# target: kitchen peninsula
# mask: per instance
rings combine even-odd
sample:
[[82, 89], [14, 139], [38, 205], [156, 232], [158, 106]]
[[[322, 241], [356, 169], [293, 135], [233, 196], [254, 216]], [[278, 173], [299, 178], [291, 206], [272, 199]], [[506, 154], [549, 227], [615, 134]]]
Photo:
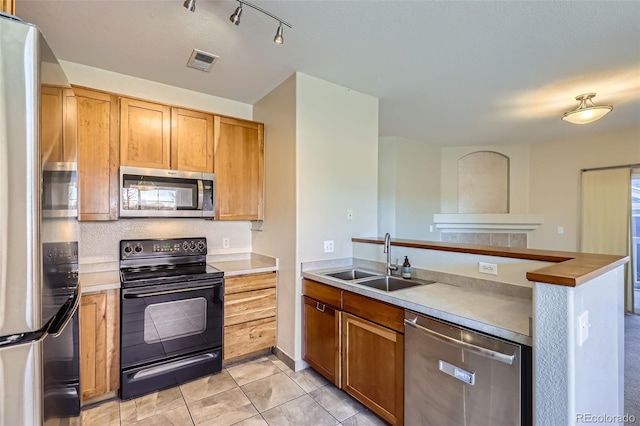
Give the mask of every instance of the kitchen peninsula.
[[[530, 346], [533, 350], [533, 424], [573, 424], [578, 413], [588, 412], [592, 413], [623, 414], [623, 297], [624, 265], [628, 257], [408, 240], [392, 240], [393, 259], [409, 256], [417, 278], [433, 280], [437, 283], [394, 292], [387, 292], [330, 279], [323, 273], [349, 266], [361, 268], [384, 270], [383, 238], [353, 238], [353, 258], [340, 261], [303, 265], [303, 277], [403, 308], [411, 310], [471, 329]], [[497, 275], [493, 276], [478, 273], [478, 261], [496, 264]], [[582, 332], [577, 324], [581, 321]]]

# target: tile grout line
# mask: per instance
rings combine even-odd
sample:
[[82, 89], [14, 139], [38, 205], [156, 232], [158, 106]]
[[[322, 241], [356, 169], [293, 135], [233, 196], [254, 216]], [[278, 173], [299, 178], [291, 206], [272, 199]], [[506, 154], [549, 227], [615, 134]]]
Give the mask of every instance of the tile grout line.
[[182, 390], [180, 385], [178, 385], [179, 390], [188, 413], [194, 426], [196, 425], [196, 423], [194, 419], [189, 406], [187, 402], [184, 394]]

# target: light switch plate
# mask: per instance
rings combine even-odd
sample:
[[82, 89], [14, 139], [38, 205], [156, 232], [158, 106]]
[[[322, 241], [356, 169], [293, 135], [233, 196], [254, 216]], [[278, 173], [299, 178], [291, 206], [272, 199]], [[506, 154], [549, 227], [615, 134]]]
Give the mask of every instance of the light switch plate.
[[584, 311], [583, 313], [578, 316], [578, 332], [577, 334], [578, 346], [582, 346], [587, 340], [589, 336], [589, 327], [590, 327], [588, 315], [588, 311]]

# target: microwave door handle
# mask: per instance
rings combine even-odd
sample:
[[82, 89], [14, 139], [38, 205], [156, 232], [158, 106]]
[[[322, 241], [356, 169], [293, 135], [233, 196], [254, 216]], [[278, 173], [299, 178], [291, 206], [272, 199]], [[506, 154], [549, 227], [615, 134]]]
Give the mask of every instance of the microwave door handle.
[[198, 201], [197, 210], [202, 210], [203, 206], [204, 198], [204, 187], [203, 182], [202, 180], [198, 180]]

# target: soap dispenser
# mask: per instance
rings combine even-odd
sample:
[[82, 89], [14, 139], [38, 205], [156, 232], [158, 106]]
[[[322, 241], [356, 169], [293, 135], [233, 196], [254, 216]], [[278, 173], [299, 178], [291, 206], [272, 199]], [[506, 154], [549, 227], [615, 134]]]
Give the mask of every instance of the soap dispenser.
[[402, 278], [406, 279], [410, 279], [411, 277], [411, 266], [407, 256], [405, 256], [401, 271]]

